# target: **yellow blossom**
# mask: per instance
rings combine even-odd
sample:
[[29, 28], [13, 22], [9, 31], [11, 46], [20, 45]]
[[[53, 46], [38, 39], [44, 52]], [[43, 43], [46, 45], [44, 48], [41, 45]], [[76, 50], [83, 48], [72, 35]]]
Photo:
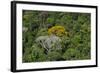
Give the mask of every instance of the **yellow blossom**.
[[64, 27], [62, 26], [54, 26], [48, 29], [48, 34], [51, 35], [52, 35], [52, 34], [60, 37], [64, 35], [66, 35], [67, 32], [66, 32]]

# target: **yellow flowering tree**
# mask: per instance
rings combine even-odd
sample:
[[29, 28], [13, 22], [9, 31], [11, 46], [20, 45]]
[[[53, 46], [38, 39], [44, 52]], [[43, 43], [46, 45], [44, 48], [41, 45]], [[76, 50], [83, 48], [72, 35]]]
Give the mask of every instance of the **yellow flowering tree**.
[[48, 29], [48, 34], [51, 35], [55, 35], [61, 37], [67, 34], [67, 32], [66, 32], [64, 27], [62, 26], [54, 26]]

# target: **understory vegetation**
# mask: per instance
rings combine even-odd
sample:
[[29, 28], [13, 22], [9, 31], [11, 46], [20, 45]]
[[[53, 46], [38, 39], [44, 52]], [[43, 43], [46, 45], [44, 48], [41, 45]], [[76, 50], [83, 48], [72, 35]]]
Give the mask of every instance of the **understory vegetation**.
[[23, 38], [22, 36], [23, 50], [22, 61], [25, 62], [38, 62], [53, 61], [57, 61], [74, 60], [83, 60], [90, 59], [91, 57], [91, 28], [90, 24], [91, 20], [90, 21], [91, 15], [88, 13], [83, 13], [61, 12], [43, 11], [39, 11], [23, 10]]

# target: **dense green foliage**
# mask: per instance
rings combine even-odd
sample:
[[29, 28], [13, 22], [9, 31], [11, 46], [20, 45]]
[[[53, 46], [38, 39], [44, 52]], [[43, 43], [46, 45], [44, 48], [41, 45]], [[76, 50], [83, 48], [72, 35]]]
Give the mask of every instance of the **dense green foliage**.
[[[33, 62], [50, 61], [54, 61], [71, 60], [79, 60], [90, 59], [91, 57], [90, 53], [91, 53], [91, 36], [90, 38], [91, 33], [90, 18], [91, 18], [89, 13], [79, 13], [63, 12], [53, 12], [41, 11], [37, 11], [23, 10], [23, 62]], [[36, 42], [37, 37], [42, 36], [47, 36], [48, 34], [48, 29], [54, 26], [62, 26], [64, 27], [66, 32], [68, 34], [61, 37], [60, 36], [61, 41], [62, 49], [59, 50], [55, 49], [52, 50], [47, 52], [42, 46], [37, 43]]]

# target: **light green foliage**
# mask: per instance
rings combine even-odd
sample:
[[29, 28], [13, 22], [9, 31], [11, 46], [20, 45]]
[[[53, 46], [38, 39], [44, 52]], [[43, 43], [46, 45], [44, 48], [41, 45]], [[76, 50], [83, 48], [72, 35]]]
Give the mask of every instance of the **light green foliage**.
[[25, 50], [23, 61], [26, 62], [31, 62], [36, 61], [34, 62], [42, 61], [46, 61], [46, 54], [44, 53], [44, 49], [39, 47], [37, 46], [39, 45], [34, 44], [32, 47]]
[[47, 29], [46, 28], [42, 28], [44, 29], [40, 29], [37, 33], [36, 36], [39, 37], [40, 36], [44, 36], [48, 34]]
[[[50, 61], [54, 61], [71, 60], [81, 60], [90, 59], [91, 57], [91, 25], [91, 15], [88, 13], [81, 13], [63, 12], [57, 12], [39, 11], [23, 10], [23, 43], [23, 52], [22, 59], [23, 57], [23, 62], [37, 62]], [[49, 29], [56, 26], [59, 26], [64, 27], [64, 31], [67, 32], [67, 35], [57, 36], [53, 34], [56, 38], [56, 39], [54, 37], [50, 38], [51, 35], [48, 34], [48, 29]], [[45, 39], [43, 43], [46, 45], [46, 49], [43, 45], [42, 43], [40, 46], [41, 41], [36, 42], [36, 39], [40, 39], [38, 38], [42, 36], [43, 38], [41, 39]], [[56, 43], [55, 44], [53, 40], [56, 40], [58, 37], [60, 41]], [[47, 49], [52, 49], [50, 50], [45, 50]], [[60, 43], [59, 46], [57, 43]], [[54, 29], [50, 30], [53, 31], [53, 30]], [[56, 30], [55, 32], [57, 32]], [[62, 49], [59, 49], [60, 48]]]
[[63, 55], [63, 58], [67, 60], [75, 60], [79, 59], [80, 56], [80, 52], [74, 48], [68, 48]]
[[48, 55], [47, 59], [50, 61], [56, 61], [61, 59], [61, 57], [62, 57], [60, 52], [54, 51], [50, 51], [49, 53], [48, 51]]

